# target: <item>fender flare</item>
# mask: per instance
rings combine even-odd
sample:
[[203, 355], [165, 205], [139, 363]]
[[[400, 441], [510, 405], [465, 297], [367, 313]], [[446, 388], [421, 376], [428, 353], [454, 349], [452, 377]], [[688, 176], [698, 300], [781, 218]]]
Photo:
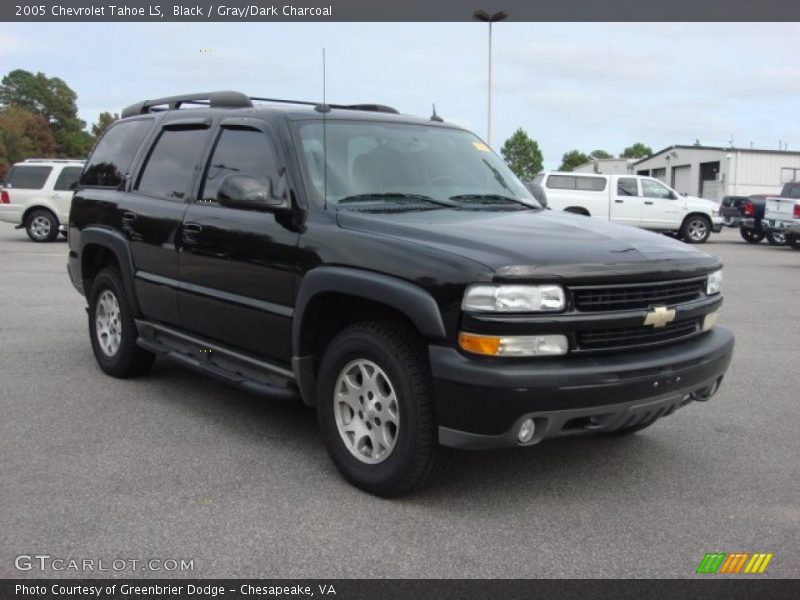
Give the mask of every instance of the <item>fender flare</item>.
[[292, 345], [293, 353], [292, 364], [303, 401], [310, 406], [315, 405], [316, 385], [316, 372], [313, 358], [302, 346], [302, 329], [308, 306], [314, 298], [323, 293], [341, 293], [379, 302], [395, 309], [407, 316], [423, 336], [430, 338], [446, 338], [446, 332], [439, 307], [434, 299], [426, 290], [408, 281], [378, 273], [347, 267], [318, 267], [306, 273], [302, 280], [297, 294], [292, 323]]
[[135, 268], [128, 240], [119, 232], [109, 229], [97, 227], [86, 227], [80, 233], [79, 259], [81, 283], [88, 297], [89, 287], [89, 280], [83, 275], [83, 259], [86, 246], [91, 245], [98, 245], [108, 249], [114, 254], [119, 265], [121, 274], [131, 308], [135, 316], [142, 316], [135, 292]]

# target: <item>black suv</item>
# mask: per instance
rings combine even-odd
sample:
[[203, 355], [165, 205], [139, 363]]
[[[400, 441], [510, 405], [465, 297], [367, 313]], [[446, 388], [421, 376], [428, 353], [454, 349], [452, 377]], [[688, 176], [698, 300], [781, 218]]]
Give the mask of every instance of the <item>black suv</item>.
[[435, 475], [447, 448], [481, 448], [534, 445], [548, 438], [584, 434], [623, 434], [639, 430], [695, 400], [706, 400], [717, 390], [731, 359], [734, 341], [730, 331], [714, 327], [721, 303], [721, 261], [674, 240], [622, 225], [543, 209], [497, 155], [472, 133], [440, 120], [409, 117], [382, 105], [330, 105], [251, 98], [233, 91], [156, 99], [128, 107], [98, 143], [86, 165], [72, 204], [69, 225], [69, 271], [76, 289], [87, 297], [91, 346], [102, 370], [115, 377], [141, 375], [160, 354], [246, 390], [271, 396], [296, 397], [317, 409], [322, 435], [335, 465], [350, 482], [377, 495], [392, 496], [407, 493]]

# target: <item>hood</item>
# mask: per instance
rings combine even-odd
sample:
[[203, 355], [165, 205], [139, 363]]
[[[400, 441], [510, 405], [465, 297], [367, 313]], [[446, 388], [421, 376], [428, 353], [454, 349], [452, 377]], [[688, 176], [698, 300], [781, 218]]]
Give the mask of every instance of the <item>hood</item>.
[[702, 198], [693, 196], [684, 196], [688, 207], [699, 209], [713, 210], [719, 208], [721, 202], [717, 202]]
[[629, 226], [614, 224], [602, 219], [549, 210], [495, 211], [441, 209], [441, 210], [374, 213], [343, 210], [338, 211], [339, 224], [342, 228], [426, 245], [445, 252], [467, 257], [484, 265], [492, 271], [495, 279], [593, 279], [607, 275], [622, 276], [629, 275], [638, 279], [650, 279], [692, 276], [692, 271], [705, 273], [720, 266], [720, 261], [677, 240]]

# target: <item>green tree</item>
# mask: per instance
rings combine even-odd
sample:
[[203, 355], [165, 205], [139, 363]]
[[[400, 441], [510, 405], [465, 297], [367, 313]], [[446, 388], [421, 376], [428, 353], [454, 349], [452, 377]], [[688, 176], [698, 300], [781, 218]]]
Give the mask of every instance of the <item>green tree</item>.
[[590, 157], [597, 159], [609, 159], [613, 158], [612, 154], [604, 150], [599, 149], [591, 152]]
[[56, 150], [56, 142], [48, 124], [43, 116], [17, 106], [8, 106], [0, 110], [0, 180], [4, 179], [9, 167], [16, 162], [33, 157], [50, 157], [54, 155]]
[[652, 155], [653, 153], [652, 149], [641, 142], [637, 142], [632, 145], [625, 148], [619, 158], [644, 158]]
[[578, 150], [572, 150], [562, 155], [562, 163], [558, 170], [561, 171], [572, 171], [574, 168], [591, 160], [591, 157]]
[[101, 112], [96, 123], [91, 126], [91, 133], [95, 142], [98, 140], [110, 125], [120, 118], [118, 113]]
[[533, 179], [535, 175], [542, 170], [543, 156], [541, 151], [537, 142], [528, 136], [528, 135], [522, 128], [518, 128], [505, 142], [502, 147], [500, 153], [510, 168], [518, 177], [524, 181], [529, 181]]
[[21, 69], [16, 69], [4, 76], [0, 83], [0, 106], [5, 107], [16, 106], [42, 116], [51, 129], [56, 142], [56, 155], [63, 157], [85, 157], [91, 148], [92, 137], [85, 129], [86, 123], [78, 117], [75, 92], [60, 78], [47, 76], [40, 72], [35, 74]]

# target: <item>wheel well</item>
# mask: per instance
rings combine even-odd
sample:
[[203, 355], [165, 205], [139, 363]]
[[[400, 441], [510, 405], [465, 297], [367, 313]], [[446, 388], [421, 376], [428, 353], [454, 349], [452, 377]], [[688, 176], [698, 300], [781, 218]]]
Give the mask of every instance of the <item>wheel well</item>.
[[[92, 281], [103, 267], [112, 266], [119, 268], [119, 262], [115, 253], [107, 247], [99, 244], [87, 244], [83, 249], [81, 253], [81, 277], [85, 284]], [[89, 286], [85, 285], [87, 292]]]
[[60, 226], [60, 221], [54, 211], [49, 208], [45, 206], [39, 205], [34, 205], [27, 208], [24, 212], [21, 219], [21, 223], [25, 225], [29, 216], [33, 211], [38, 210], [43, 210], [51, 213], [56, 220]]
[[582, 207], [571, 206], [564, 209], [564, 212], [568, 212], [574, 214], [578, 214], [586, 216], [591, 216], [588, 210]]
[[694, 212], [689, 214], [684, 218], [682, 225], [686, 223], [690, 218], [699, 216], [705, 219], [710, 223], [711, 223], [711, 219], [706, 214], [698, 212]]
[[334, 336], [348, 326], [359, 322], [371, 320], [390, 320], [399, 321], [416, 331], [414, 324], [404, 313], [392, 307], [376, 301], [348, 294], [335, 292], [325, 292], [314, 297], [308, 304], [302, 318], [300, 341], [300, 348], [297, 349], [300, 356], [314, 356], [316, 362]]

